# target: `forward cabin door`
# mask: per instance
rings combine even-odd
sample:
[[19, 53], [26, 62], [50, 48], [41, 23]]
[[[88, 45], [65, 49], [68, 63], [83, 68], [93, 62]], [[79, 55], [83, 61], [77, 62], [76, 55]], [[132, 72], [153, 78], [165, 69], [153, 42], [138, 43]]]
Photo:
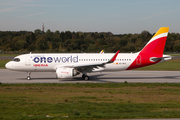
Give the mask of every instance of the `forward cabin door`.
[[30, 54], [26, 56], [25, 61], [25, 66], [31, 66], [31, 55]]

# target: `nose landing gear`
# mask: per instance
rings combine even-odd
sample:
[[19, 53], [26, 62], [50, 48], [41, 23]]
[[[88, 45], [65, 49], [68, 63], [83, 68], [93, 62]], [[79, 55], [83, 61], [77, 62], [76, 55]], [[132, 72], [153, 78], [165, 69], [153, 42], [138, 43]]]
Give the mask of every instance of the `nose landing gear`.
[[30, 74], [31, 76], [31, 72], [27, 72], [28, 75], [26, 79], [29, 80], [31, 79]]

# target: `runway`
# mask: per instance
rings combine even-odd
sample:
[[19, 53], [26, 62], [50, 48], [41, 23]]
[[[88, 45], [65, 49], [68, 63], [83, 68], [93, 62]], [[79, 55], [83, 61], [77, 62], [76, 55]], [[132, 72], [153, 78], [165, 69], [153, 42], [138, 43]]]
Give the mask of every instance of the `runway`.
[[22, 72], [12, 71], [5, 69], [0, 69], [0, 82], [3, 83], [108, 83], [106, 82], [115, 83], [122, 83], [126, 81], [128, 82], [135, 83], [176, 83], [180, 83], [180, 71], [136, 71], [138, 70], [132, 71], [133, 70], [127, 71], [109, 72], [105, 72], [99, 73], [101, 72], [93, 73], [89, 73], [90, 80], [87, 81], [83, 80], [82, 81], [81, 75], [75, 76], [74, 78], [70, 79], [57, 79], [55, 73], [47, 72], [32, 72], [31, 75], [32, 80], [26, 80], [27, 74], [26, 72]]

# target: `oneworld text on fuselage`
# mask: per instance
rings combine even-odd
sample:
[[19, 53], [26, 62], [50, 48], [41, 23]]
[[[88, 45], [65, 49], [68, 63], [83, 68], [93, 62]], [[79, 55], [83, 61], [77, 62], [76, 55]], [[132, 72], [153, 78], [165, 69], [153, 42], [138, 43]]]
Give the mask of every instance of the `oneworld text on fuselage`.
[[42, 56], [44, 57], [34, 57], [33, 60], [35, 63], [53, 63], [51, 62], [60, 63], [77, 63], [78, 61], [78, 56], [73, 57], [75, 56], [63, 57], [48, 57]]

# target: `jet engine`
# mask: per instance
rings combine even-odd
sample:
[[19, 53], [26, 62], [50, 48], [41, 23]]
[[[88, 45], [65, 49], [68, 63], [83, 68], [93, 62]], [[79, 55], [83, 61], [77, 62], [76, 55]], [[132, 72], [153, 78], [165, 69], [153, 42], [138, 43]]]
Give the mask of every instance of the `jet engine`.
[[73, 68], [57, 68], [56, 72], [57, 78], [71, 78], [79, 74], [79, 72]]

